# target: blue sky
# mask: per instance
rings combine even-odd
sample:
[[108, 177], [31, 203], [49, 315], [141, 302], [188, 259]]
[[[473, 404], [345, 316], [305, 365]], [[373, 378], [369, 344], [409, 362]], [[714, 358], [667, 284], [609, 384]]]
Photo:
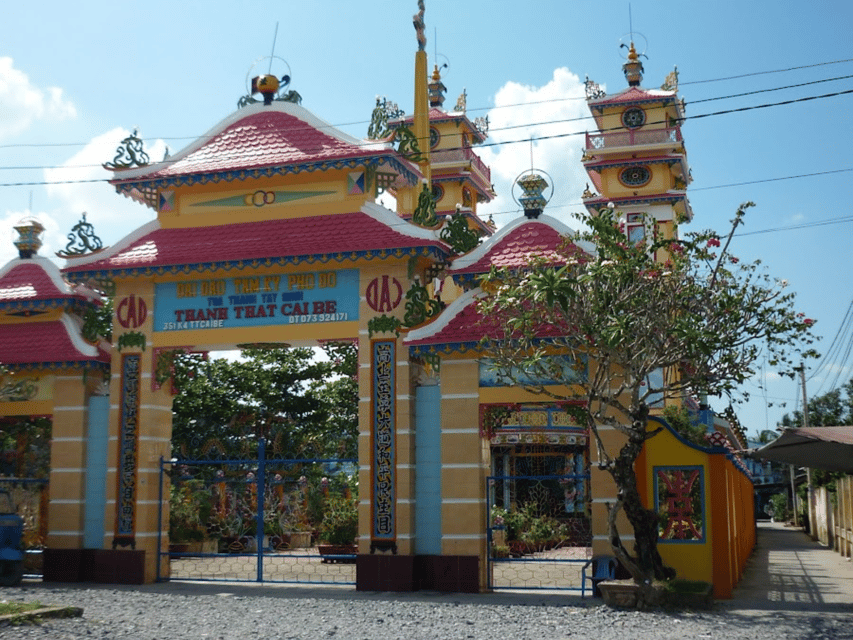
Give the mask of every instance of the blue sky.
[[[106, 245], [152, 219], [153, 212], [114, 193], [98, 165], [113, 158], [117, 142], [137, 126], [153, 159], [160, 159], [167, 144], [174, 153], [234, 111], [253, 61], [271, 53], [273, 34], [279, 22], [275, 54], [287, 61], [304, 107], [349, 133], [363, 138], [376, 95], [386, 96], [409, 112], [412, 106], [416, 0], [358, 3], [349, 1], [225, 3], [220, 0], [130, 3], [85, 1], [16, 3], [4, 9], [0, 52], [0, 265], [14, 256], [12, 224], [31, 212], [47, 226], [45, 255], [61, 249], [83, 210]], [[555, 191], [548, 212], [569, 222], [587, 180], [580, 164], [581, 132], [590, 128], [581, 84], [586, 75], [614, 93], [624, 88], [619, 42], [629, 31], [629, 2], [608, 0], [453, 2], [449, 0], [425, 0], [429, 63], [446, 63], [447, 108], [465, 88], [469, 117], [490, 116], [492, 144], [480, 153], [490, 165], [499, 197], [486, 209], [500, 226], [520, 214], [510, 195], [510, 181], [531, 164], [530, 137], [561, 136], [533, 143], [533, 163], [554, 177]], [[853, 191], [852, 94], [694, 119], [682, 126], [694, 179], [689, 192], [695, 218], [689, 229], [712, 228], [723, 233], [740, 202], [756, 201], [733, 248], [743, 260], [761, 259], [773, 276], [790, 281], [801, 311], [815, 319], [826, 350], [839, 330], [853, 296], [848, 273], [853, 257], [853, 219], [849, 199]], [[724, 99], [712, 99], [853, 75], [853, 47], [849, 36], [853, 5], [844, 1], [780, 2], [631, 0], [630, 11], [639, 49], [646, 48], [644, 87], [655, 88], [677, 64], [688, 117], [850, 90], [851, 78]], [[753, 381], [745, 387], [753, 399], [739, 411], [749, 433], [774, 427], [783, 413], [797, 407], [798, 386], [765, 370], [766, 392]], [[853, 358], [841, 356], [810, 373], [809, 392], [828, 391], [834, 380], [849, 380]]]

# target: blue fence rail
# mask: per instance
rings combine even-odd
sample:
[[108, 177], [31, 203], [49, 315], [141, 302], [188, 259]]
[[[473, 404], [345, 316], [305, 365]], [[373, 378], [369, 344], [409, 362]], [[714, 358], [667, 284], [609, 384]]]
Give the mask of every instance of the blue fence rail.
[[[165, 508], [160, 510], [158, 547], [160, 551], [157, 581], [172, 580], [279, 582], [324, 584], [355, 584], [355, 549], [338, 547], [323, 555], [326, 550], [316, 544], [325, 510], [332, 506], [356, 509], [357, 501], [357, 460], [351, 459], [266, 459], [266, 443], [262, 438], [258, 443], [258, 456], [254, 459], [161, 460], [160, 483], [160, 501]], [[173, 534], [167, 549], [164, 534], [167, 530]], [[169, 572], [162, 571], [167, 560]]]

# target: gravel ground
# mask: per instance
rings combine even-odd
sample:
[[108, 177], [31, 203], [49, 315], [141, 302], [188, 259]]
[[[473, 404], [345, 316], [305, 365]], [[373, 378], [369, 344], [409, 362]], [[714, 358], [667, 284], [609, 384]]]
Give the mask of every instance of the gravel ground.
[[602, 605], [600, 600], [545, 593], [506, 593], [475, 595], [420, 593], [391, 595], [357, 592], [350, 588], [307, 589], [289, 586], [175, 583], [134, 587], [49, 585], [26, 582], [22, 588], [0, 588], [0, 600], [29, 601], [83, 607], [83, 618], [45, 621], [38, 625], [0, 627], [0, 638], [23, 640], [31, 638], [70, 639], [252, 639], [419, 639], [442, 640], [502, 638], [538, 640], [568, 638], [592, 638], [599, 640], [726, 638], [756, 640], [853, 639], [853, 607], [847, 605], [778, 607], [748, 608], [731, 601], [715, 605], [715, 610], [704, 612], [654, 612], [616, 611]]

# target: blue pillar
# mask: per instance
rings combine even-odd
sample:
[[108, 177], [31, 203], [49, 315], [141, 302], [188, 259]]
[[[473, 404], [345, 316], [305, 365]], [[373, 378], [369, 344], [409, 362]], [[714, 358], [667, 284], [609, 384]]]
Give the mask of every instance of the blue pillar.
[[440, 417], [441, 403], [440, 386], [422, 386], [416, 388], [415, 409], [416, 452], [415, 507], [415, 553], [419, 555], [441, 555], [441, 542], [441, 436]]
[[88, 403], [88, 423], [87, 427], [84, 523], [84, 548], [93, 549], [103, 549], [105, 532], [104, 527], [106, 496], [107, 450], [108, 442], [109, 410], [109, 396], [91, 396]]

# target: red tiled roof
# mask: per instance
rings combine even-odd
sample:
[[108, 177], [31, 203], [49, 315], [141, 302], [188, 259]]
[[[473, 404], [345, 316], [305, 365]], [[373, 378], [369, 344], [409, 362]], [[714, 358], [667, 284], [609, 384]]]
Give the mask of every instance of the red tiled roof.
[[30, 302], [42, 300], [70, 299], [89, 300], [86, 296], [76, 292], [63, 280], [58, 267], [47, 258], [33, 257], [33, 258], [13, 260], [0, 270], [0, 304], [21, 301]]
[[[456, 112], [458, 111], [449, 112], [437, 107], [429, 107], [428, 116], [430, 123], [444, 122], [449, 121], [463, 121], [467, 123], [468, 127], [477, 137], [479, 142], [483, 142], [487, 138], [487, 134], [485, 134], [475, 127], [465, 112]], [[403, 124], [408, 125], [414, 123], [414, 115], [410, 114], [401, 118], [390, 121], [389, 125], [393, 127]]]
[[529, 220], [522, 218], [502, 229], [472, 252], [455, 260], [448, 272], [453, 275], [486, 273], [494, 266], [500, 268], [505, 267], [514, 268], [524, 266], [529, 263], [531, 256], [556, 257], [556, 251], [562, 246], [571, 230], [555, 219], [548, 216], [541, 216], [537, 219]]
[[668, 91], [656, 89], [651, 90], [640, 87], [630, 87], [620, 93], [587, 101], [590, 107], [597, 107], [630, 102], [653, 101], [662, 101], [675, 99], [676, 95], [675, 91]]
[[185, 228], [161, 228], [157, 221], [148, 224], [115, 246], [102, 252], [99, 259], [69, 260], [65, 273], [138, 268], [259, 260], [273, 258], [344, 254], [355, 252], [431, 246], [446, 252], [446, 246], [432, 233], [410, 224], [390, 212], [368, 203], [358, 212], [291, 219], [238, 223], [217, 226]]
[[72, 339], [71, 331], [76, 331], [76, 325], [66, 315], [63, 320], [23, 324], [0, 324], [0, 364], [7, 365], [66, 363], [79, 362], [109, 362], [109, 355], [99, 348], [83, 341], [78, 335]]
[[[454, 301], [431, 323], [412, 331], [404, 341], [407, 346], [413, 347], [435, 345], [458, 345], [463, 344], [472, 345], [487, 336], [499, 340], [503, 339], [505, 332], [499, 318], [493, 316], [483, 317], [478, 311], [476, 301], [484, 293], [479, 288], [467, 292]], [[541, 338], [555, 337], [566, 334], [555, 325], [543, 323], [536, 334]]]
[[380, 155], [395, 154], [393, 150], [377, 144], [366, 146], [356, 139], [343, 134], [298, 105], [277, 102], [269, 106], [255, 105], [241, 109], [196, 142], [166, 161], [140, 170], [123, 171], [115, 173], [115, 181], [164, 178], [194, 174], [247, 169]]

